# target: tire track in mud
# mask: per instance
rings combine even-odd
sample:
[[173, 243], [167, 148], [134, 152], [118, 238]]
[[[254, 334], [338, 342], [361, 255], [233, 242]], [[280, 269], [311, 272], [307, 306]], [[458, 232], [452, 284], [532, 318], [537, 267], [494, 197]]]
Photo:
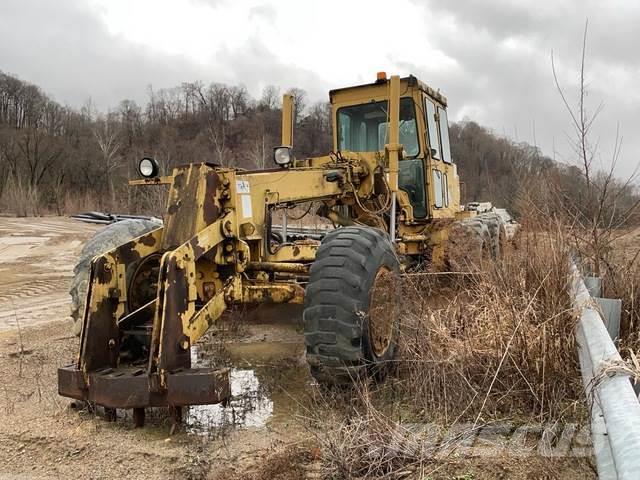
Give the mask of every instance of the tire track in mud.
[[78, 222], [67, 222], [61, 223], [59, 219], [40, 220], [29, 222], [17, 221], [4, 218], [0, 227], [0, 233], [5, 232], [15, 236], [20, 236], [24, 234], [32, 235], [45, 234], [46, 237], [52, 234], [70, 235], [77, 234], [85, 234], [96, 231], [95, 226]]
[[66, 318], [70, 312], [69, 306], [71, 302], [69, 291], [75, 260], [85, 240], [100, 229], [94, 225], [86, 224], [62, 217], [14, 218], [0, 217], [0, 330], [4, 330], [33, 325]]
[[47, 279], [37, 279], [29, 281], [16, 281], [0, 284], [0, 330], [18, 327], [20, 325], [40, 323], [56, 317], [60, 318], [68, 315], [70, 300], [68, 290], [70, 278], [65, 277]]
[[11, 299], [8, 301], [0, 304], [0, 330], [15, 328], [21, 326], [33, 325], [53, 320], [62, 319], [68, 316], [70, 300], [68, 294], [54, 293], [48, 295], [44, 295], [18, 300]]
[[0, 313], [3, 309], [1, 305], [15, 299], [24, 299], [50, 293], [54, 291], [63, 291], [68, 289], [71, 279], [69, 278], [55, 278], [51, 279], [39, 279], [30, 281], [26, 283], [18, 281], [4, 284], [0, 284]]

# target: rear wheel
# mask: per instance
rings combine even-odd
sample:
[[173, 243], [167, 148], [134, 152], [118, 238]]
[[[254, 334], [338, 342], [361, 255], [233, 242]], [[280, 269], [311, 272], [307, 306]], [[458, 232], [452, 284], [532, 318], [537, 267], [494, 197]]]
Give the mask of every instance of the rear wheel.
[[503, 242], [503, 227], [501, 219], [497, 214], [489, 213], [455, 222], [450, 230], [446, 253], [450, 270], [471, 271], [481, 268], [489, 262], [497, 260], [501, 257]]
[[379, 379], [385, 375], [395, 355], [399, 323], [397, 281], [399, 265], [394, 249], [385, 232], [371, 228], [349, 227], [337, 229], [325, 236], [310, 271], [310, 279], [305, 293], [304, 323], [306, 354], [312, 375], [321, 383], [347, 383], [362, 373], [375, 374]]

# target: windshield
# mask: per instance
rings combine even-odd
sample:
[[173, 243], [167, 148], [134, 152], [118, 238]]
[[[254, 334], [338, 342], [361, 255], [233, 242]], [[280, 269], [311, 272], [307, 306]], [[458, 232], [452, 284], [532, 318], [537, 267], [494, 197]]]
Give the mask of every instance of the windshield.
[[[387, 120], [388, 108], [388, 101], [381, 101], [341, 108], [338, 111], [338, 149], [359, 152], [367, 152], [382, 151], [388, 140], [388, 124]], [[400, 106], [400, 142], [404, 147], [405, 154], [409, 157], [418, 156], [419, 148], [414, 104], [412, 98], [406, 97], [401, 99]]]

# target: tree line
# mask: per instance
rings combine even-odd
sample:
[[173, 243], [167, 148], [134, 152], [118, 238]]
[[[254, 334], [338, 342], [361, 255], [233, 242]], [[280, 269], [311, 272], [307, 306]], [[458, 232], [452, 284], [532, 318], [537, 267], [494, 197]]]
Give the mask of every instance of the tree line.
[[[156, 157], [164, 172], [181, 163], [203, 161], [248, 169], [265, 168], [271, 165], [272, 148], [280, 142], [281, 90], [274, 86], [267, 86], [258, 98], [252, 98], [244, 86], [217, 83], [189, 82], [171, 88], [155, 89], [150, 85], [145, 105], [126, 99], [107, 112], [99, 112], [89, 100], [80, 109], [60, 105], [37, 86], [21, 80], [15, 76], [0, 72], [0, 212], [20, 215], [65, 214], [89, 210], [129, 212], [162, 211], [162, 195], [145, 188], [127, 187], [127, 179], [136, 177], [137, 160], [144, 156]], [[578, 168], [560, 164], [543, 155], [538, 148], [499, 136], [471, 120], [450, 125], [452, 156], [458, 165], [464, 201], [490, 201], [514, 211], [552, 205], [560, 201], [579, 209], [585, 193], [584, 181]], [[287, 91], [295, 96], [295, 153], [300, 157], [327, 154], [331, 149], [330, 105], [326, 102], [309, 102], [305, 90], [294, 88]], [[619, 185], [626, 190], [616, 201], [631, 201], [637, 196], [633, 184]]]

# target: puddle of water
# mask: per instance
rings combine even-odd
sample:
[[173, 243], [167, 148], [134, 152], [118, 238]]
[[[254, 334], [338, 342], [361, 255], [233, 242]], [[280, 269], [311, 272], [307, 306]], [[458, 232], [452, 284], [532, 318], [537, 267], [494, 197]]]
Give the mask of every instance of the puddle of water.
[[[267, 428], [286, 428], [308, 393], [312, 382], [303, 357], [304, 349], [302, 337], [296, 330], [298, 322], [286, 315], [275, 317], [274, 323], [260, 324], [255, 322], [248, 325], [242, 338], [206, 339], [191, 348], [191, 363], [193, 367], [217, 367], [231, 365], [230, 374], [231, 398], [226, 406], [219, 404], [184, 407], [183, 427], [186, 433], [208, 439], [222, 438], [235, 430], [250, 429], [260, 431]], [[147, 425], [166, 426], [167, 417], [166, 409], [147, 409]], [[128, 419], [132, 412], [119, 410], [118, 415]], [[262, 315], [259, 320], [267, 322]]]
[[[185, 429], [188, 433], [210, 437], [222, 434], [231, 429], [244, 428], [263, 428], [283, 415], [289, 415], [295, 408], [296, 400], [307, 387], [309, 382], [308, 372], [302, 366], [287, 364], [283, 357], [278, 360], [272, 356], [266, 365], [263, 351], [259, 348], [255, 356], [250, 354], [251, 360], [256, 361], [259, 366], [251, 365], [231, 368], [230, 373], [231, 392], [232, 396], [227, 406], [220, 404], [195, 406], [189, 407], [185, 413]], [[208, 353], [196, 346], [191, 349], [191, 359], [193, 367], [210, 367], [212, 362]], [[275, 357], [285, 352], [292, 354], [292, 346], [283, 349], [272, 348]], [[243, 364], [247, 363], [245, 354]], [[226, 347], [233, 347], [232, 343]]]
[[[207, 405], [201, 405], [189, 407], [185, 417], [186, 432], [204, 435], [209, 435], [212, 430], [228, 427], [264, 427], [273, 413], [273, 403], [264, 387], [260, 382], [253, 369], [246, 369], [232, 368], [230, 372], [231, 394], [231, 399], [226, 407], [221, 404]], [[191, 359], [193, 367], [208, 367], [212, 364], [201, 352], [199, 348], [195, 347], [191, 349]]]
[[244, 428], [252, 427], [257, 428], [264, 427], [273, 414], [274, 404], [265, 389], [260, 383], [254, 370], [244, 369], [232, 369], [230, 373], [231, 390], [232, 398], [228, 405], [224, 408], [221, 404], [209, 405], [190, 406], [185, 417], [186, 432], [202, 435], [210, 435], [214, 429], [225, 429], [225, 427]]

